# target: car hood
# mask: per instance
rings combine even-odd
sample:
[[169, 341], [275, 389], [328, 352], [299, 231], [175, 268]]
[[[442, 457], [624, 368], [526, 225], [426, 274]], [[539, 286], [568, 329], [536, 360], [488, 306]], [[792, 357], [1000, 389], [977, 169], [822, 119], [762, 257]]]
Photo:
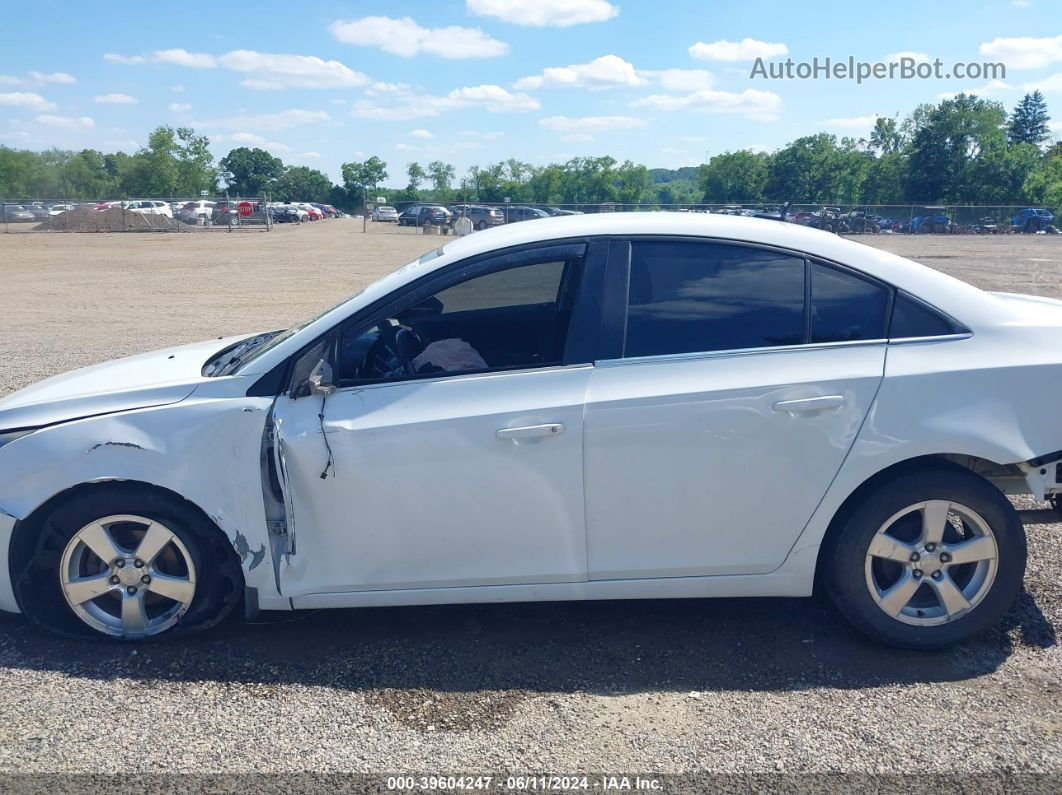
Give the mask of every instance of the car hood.
[[0, 430], [42, 426], [84, 417], [175, 403], [187, 398], [204, 379], [201, 368], [213, 355], [246, 337], [242, 336], [218, 339], [131, 356], [86, 367], [46, 379], [15, 392], [0, 399]]

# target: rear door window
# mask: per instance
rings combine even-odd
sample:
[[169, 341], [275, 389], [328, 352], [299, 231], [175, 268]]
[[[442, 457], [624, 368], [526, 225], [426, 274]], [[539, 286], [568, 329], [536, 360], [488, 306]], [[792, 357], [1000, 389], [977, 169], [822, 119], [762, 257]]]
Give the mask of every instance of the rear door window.
[[891, 290], [886, 286], [848, 271], [815, 262], [811, 265], [811, 342], [816, 343], [885, 339], [887, 335], [888, 312]]
[[624, 357], [635, 357], [745, 349], [801, 344], [805, 337], [805, 263], [801, 257], [738, 245], [680, 241], [633, 241], [632, 250]]

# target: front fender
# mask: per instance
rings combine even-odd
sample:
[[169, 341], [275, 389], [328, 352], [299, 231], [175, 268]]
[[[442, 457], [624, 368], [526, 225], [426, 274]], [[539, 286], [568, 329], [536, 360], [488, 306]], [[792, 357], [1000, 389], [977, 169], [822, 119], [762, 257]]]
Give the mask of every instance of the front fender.
[[[0, 504], [14, 519], [25, 519], [48, 500], [80, 484], [114, 481], [137, 481], [171, 490], [196, 505], [224, 532], [242, 559], [246, 583], [265, 597], [278, 596], [270, 552], [262, 488], [261, 443], [271, 398], [226, 397], [197, 399], [193, 397], [181, 403], [85, 419], [48, 427], [20, 438], [0, 449]], [[7, 557], [10, 535], [0, 539]], [[7, 566], [0, 576], [7, 581]]]

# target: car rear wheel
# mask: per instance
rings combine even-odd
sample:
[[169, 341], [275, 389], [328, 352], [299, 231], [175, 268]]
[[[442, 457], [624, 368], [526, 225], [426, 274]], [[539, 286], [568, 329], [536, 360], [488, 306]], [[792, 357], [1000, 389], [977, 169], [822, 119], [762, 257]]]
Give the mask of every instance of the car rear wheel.
[[30, 617], [50, 629], [63, 633], [123, 640], [141, 640], [173, 632], [203, 629], [222, 621], [239, 601], [244, 581], [237, 556], [221, 532], [188, 503], [145, 487], [118, 485], [82, 491], [53, 510], [40, 525], [41, 536], [18, 584], [19, 603]]
[[879, 641], [906, 648], [937, 649], [957, 644], [979, 634], [998, 622], [1021, 590], [1026, 558], [1025, 532], [1016, 510], [997, 488], [973, 473], [956, 468], [909, 473], [883, 485], [854, 509], [836, 537], [825, 566], [826, 586], [837, 607], [860, 631]]

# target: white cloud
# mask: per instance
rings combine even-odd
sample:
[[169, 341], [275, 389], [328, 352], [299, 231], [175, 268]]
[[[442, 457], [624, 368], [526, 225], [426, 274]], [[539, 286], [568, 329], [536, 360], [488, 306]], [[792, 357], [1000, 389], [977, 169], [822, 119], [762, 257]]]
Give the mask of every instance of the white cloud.
[[43, 97], [33, 92], [9, 92], [7, 93], [0, 93], [0, 106], [17, 107], [36, 111], [53, 110], [58, 106]]
[[112, 53], [106, 53], [102, 56], [104, 60], [113, 63], [131, 65], [138, 64], [142, 64], [146, 62], [146, 58], [140, 55], [128, 56]]
[[99, 95], [95, 96], [94, 101], [101, 104], [137, 104], [137, 99], [127, 94], [119, 93], [110, 93], [112, 94]]
[[299, 157], [306, 158], [321, 158], [321, 153], [314, 151], [309, 151], [305, 152], [299, 153]]
[[1026, 91], [1034, 91], [1039, 90], [1043, 92], [1062, 92], [1062, 72], [1058, 72], [1040, 80], [1022, 85], [1022, 89]]
[[392, 94], [406, 94], [413, 93], [413, 87], [409, 84], [399, 83], [375, 82], [364, 92], [368, 96], [372, 96]]
[[217, 67], [217, 59], [213, 55], [206, 53], [192, 53], [180, 48], [158, 50], [153, 53], [153, 61], [160, 63], [166, 63], [193, 69], [213, 69]]
[[983, 55], [1000, 59], [1010, 66], [1017, 69], [1030, 69], [1041, 68], [1062, 61], [1062, 35], [1053, 37], [1001, 37], [981, 44], [979, 49]]
[[469, 12], [476, 15], [493, 17], [519, 25], [533, 27], [566, 27], [578, 24], [605, 21], [614, 17], [619, 13], [619, 8], [606, 0], [466, 0], [466, 7]]
[[584, 64], [574, 64], [562, 67], [548, 67], [539, 75], [524, 77], [514, 82], [514, 87], [519, 90], [531, 90], [554, 87], [576, 87], [598, 89], [620, 86], [637, 86], [645, 83], [645, 79], [639, 76], [634, 66], [619, 56], [608, 54]]
[[553, 116], [539, 119], [539, 124], [547, 129], [562, 133], [586, 135], [623, 129], [630, 129], [643, 127], [647, 125], [647, 121], [640, 118], [625, 116], [605, 116], [583, 117]]
[[986, 96], [997, 95], [1005, 92], [1014, 90], [1015, 87], [1000, 80], [992, 80], [983, 86], [979, 87], [970, 87], [954, 91], [944, 92], [937, 94], [937, 99], [951, 99], [961, 93], [978, 96]]
[[712, 88], [715, 82], [715, 77], [710, 71], [701, 69], [682, 69], [674, 68], [656, 71], [640, 71], [639, 75], [648, 79], [656, 81], [667, 91], [690, 92]]
[[183, 113], [191, 110], [193, 105], [186, 103], [181, 103], [173, 102], [175, 103], [170, 103], [168, 107], [169, 111], [176, 113]]
[[684, 136], [679, 139], [685, 142], [690, 143], [694, 143], [705, 142], [711, 139], [709, 136]]
[[680, 110], [711, 113], [732, 113], [742, 115], [754, 120], [769, 121], [775, 120], [781, 108], [781, 98], [773, 92], [750, 89], [738, 93], [710, 90], [703, 90], [684, 95], [651, 95], [631, 103], [633, 107], [645, 107], [665, 111], [675, 111]]
[[591, 142], [595, 140], [593, 135], [586, 133], [573, 133], [569, 134], [563, 135], [558, 139], [564, 142]]
[[244, 132], [237, 132], [227, 135], [222, 135], [212, 136], [212, 141], [216, 143], [220, 143], [224, 142], [255, 146], [273, 151], [286, 152], [290, 151], [291, 147], [279, 142], [269, 140], [263, 136], [254, 133]]
[[170, 91], [177, 93], [181, 93], [185, 92], [186, 88], [183, 84], [176, 84], [171, 87]]
[[449, 59], [485, 58], [506, 55], [509, 51], [509, 45], [494, 39], [479, 29], [454, 26], [432, 29], [423, 27], [410, 17], [392, 18], [381, 16], [371, 16], [353, 20], [338, 19], [328, 27], [335, 39], [344, 43], [373, 47], [398, 56], [409, 58], [421, 53], [425, 53]]
[[95, 122], [93, 118], [88, 116], [72, 117], [49, 115], [39, 115], [34, 118], [37, 122], [43, 125], [68, 129], [89, 129], [95, 127]]
[[64, 72], [44, 73], [37, 71], [29, 71], [28, 74], [31, 80], [39, 84], [73, 84], [77, 82], [76, 78], [69, 74]]
[[836, 118], [828, 119], [821, 123], [828, 127], [839, 129], [856, 133], [868, 133], [873, 127], [878, 117], [873, 115], [868, 115], [852, 117]]
[[428, 130], [424, 129], [414, 129], [408, 134], [413, 137], [424, 139], [430, 139], [435, 137], [433, 133]]
[[883, 60], [887, 63], [898, 63], [902, 59], [907, 58], [917, 63], [928, 63], [932, 60], [927, 53], [907, 50], [887, 54]]
[[760, 58], [767, 59], [787, 55], [789, 51], [788, 47], [783, 43], [774, 43], [762, 41], [747, 37], [738, 42], [732, 42], [725, 39], [710, 43], [698, 42], [691, 46], [688, 51], [691, 56], [698, 59], [706, 60], [732, 62], [753, 60]]
[[8, 75], [0, 75], [0, 85], [20, 85], [23, 81], [19, 78], [14, 76]]
[[395, 121], [437, 116], [449, 110], [479, 107], [493, 113], [515, 113], [539, 110], [541, 106], [538, 101], [524, 93], [512, 93], [497, 85], [488, 84], [455, 89], [444, 96], [404, 94], [399, 96], [396, 104], [382, 105], [369, 100], [361, 100], [352, 104], [351, 115], [357, 118], [380, 121]]
[[211, 127], [225, 129], [256, 129], [266, 131], [275, 131], [287, 129], [302, 125], [331, 121], [331, 117], [327, 112], [298, 109], [290, 109], [274, 113], [244, 114], [228, 117], [194, 121], [194, 127]]
[[322, 89], [361, 86], [369, 82], [368, 77], [335, 60], [326, 61], [316, 56], [262, 53], [250, 50], [234, 50], [218, 57], [217, 61], [223, 67], [248, 75], [242, 82], [244, 86], [255, 89], [272, 90], [291, 88]]

